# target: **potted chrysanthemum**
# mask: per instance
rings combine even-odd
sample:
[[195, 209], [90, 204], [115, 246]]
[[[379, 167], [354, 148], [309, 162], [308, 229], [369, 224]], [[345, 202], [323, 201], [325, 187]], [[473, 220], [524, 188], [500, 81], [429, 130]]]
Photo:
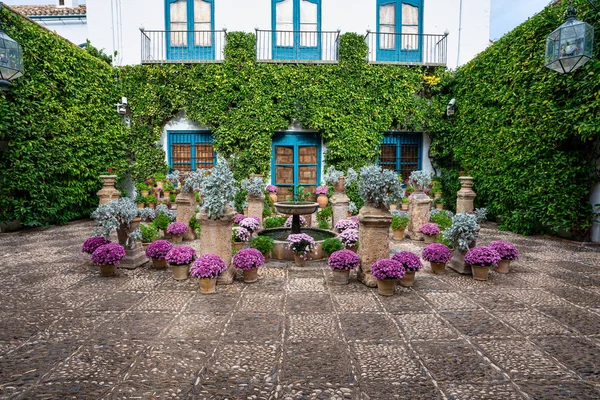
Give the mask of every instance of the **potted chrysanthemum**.
[[181, 243], [183, 239], [183, 235], [187, 232], [188, 228], [186, 223], [180, 222], [172, 222], [167, 228], [167, 232], [170, 236], [171, 234], [171, 239], [173, 243]]
[[353, 229], [357, 230], [359, 227], [359, 223], [357, 218], [353, 217], [354, 218], [342, 219], [335, 223], [335, 229], [339, 232], [341, 233], [346, 230], [349, 229]]
[[234, 266], [238, 269], [243, 270], [244, 280], [245, 283], [253, 283], [258, 280], [257, 273], [260, 266], [264, 265], [265, 259], [261, 252], [256, 249], [252, 248], [248, 248], [242, 250], [235, 254], [232, 261]]
[[111, 243], [111, 242], [108, 238], [101, 236], [94, 236], [85, 240], [81, 251], [90, 255], [93, 254], [96, 249], [101, 246], [107, 244]]
[[157, 269], [165, 269], [167, 266], [167, 262], [166, 257], [173, 247], [172, 243], [166, 240], [156, 240], [148, 245], [146, 249], [146, 256], [152, 259], [153, 267]]
[[340, 250], [332, 253], [328, 259], [328, 265], [331, 267], [333, 276], [333, 282], [336, 284], [348, 284], [350, 270], [355, 269], [360, 265], [360, 260], [357, 254], [348, 250]]
[[434, 223], [427, 223], [420, 226], [419, 231], [424, 234], [424, 240], [426, 244], [436, 243], [435, 242], [437, 235], [439, 235], [440, 231], [439, 227]]
[[277, 196], [278, 188], [275, 186], [270, 184], [266, 186], [266, 191], [268, 192], [269, 196], [273, 202], [273, 203], [277, 202]]
[[392, 259], [381, 259], [372, 264], [370, 272], [377, 280], [378, 295], [387, 296], [392, 296], [394, 293], [396, 285], [398, 279], [402, 279], [406, 273], [402, 263]]
[[219, 274], [226, 270], [227, 266], [220, 256], [214, 254], [204, 254], [194, 261], [190, 269], [190, 275], [193, 277], [198, 278], [200, 289], [200, 293], [205, 294], [215, 293], [216, 289], [216, 285]]
[[100, 275], [105, 277], [115, 275], [116, 271], [116, 266], [120, 264], [121, 259], [126, 255], [124, 247], [116, 243], [110, 243], [99, 246], [92, 254], [91, 259], [94, 264], [95, 265], [99, 266]]
[[496, 267], [501, 258], [497, 251], [490, 247], [484, 246], [479, 246], [471, 249], [465, 254], [464, 259], [465, 263], [471, 265], [474, 280], [488, 280], [489, 270], [492, 267]]
[[511, 261], [519, 259], [519, 253], [517, 248], [512, 244], [508, 242], [502, 241], [492, 241], [488, 247], [494, 249], [499, 255], [501, 259], [496, 267], [495, 271], [499, 273], [508, 273]]
[[194, 260], [196, 256], [195, 250], [193, 248], [186, 246], [172, 248], [167, 254], [166, 259], [173, 273], [173, 278], [176, 280], [186, 280], [188, 277], [190, 265]]
[[440, 274], [444, 273], [446, 263], [452, 258], [452, 254], [450, 250], [446, 245], [438, 243], [433, 243], [424, 248], [422, 252], [422, 258], [430, 263], [433, 274]]
[[316, 247], [315, 241], [312, 237], [304, 233], [298, 234], [290, 234], [287, 239], [288, 247], [293, 251], [294, 255], [295, 263], [299, 266], [304, 266], [308, 257], [308, 253], [315, 251]]
[[246, 228], [239, 226], [233, 226], [232, 229], [232, 242], [233, 248], [237, 250], [241, 250], [243, 246], [246, 242], [250, 241], [251, 234]]
[[250, 216], [246, 218], [245, 218], [241, 221], [240, 221], [239, 225], [244, 228], [251, 234], [259, 229], [260, 229], [260, 220], [258, 217], [254, 216]]
[[392, 259], [401, 263], [406, 272], [404, 276], [399, 280], [400, 285], [406, 287], [412, 287], [414, 282], [416, 272], [420, 270], [423, 266], [419, 257], [413, 253], [404, 251], [396, 253], [392, 257]]
[[327, 205], [329, 200], [327, 196], [329, 190], [327, 186], [318, 186], [316, 189], [317, 201], [319, 204], [320, 208], [325, 208]]
[[346, 229], [338, 236], [339, 240], [344, 244], [345, 248], [354, 252], [358, 252], [357, 251], [359, 244], [359, 233], [358, 229]]

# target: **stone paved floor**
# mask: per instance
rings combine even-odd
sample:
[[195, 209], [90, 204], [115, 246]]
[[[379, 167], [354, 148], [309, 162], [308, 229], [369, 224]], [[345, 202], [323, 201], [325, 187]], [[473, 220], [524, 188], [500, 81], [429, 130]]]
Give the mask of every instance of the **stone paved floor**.
[[[273, 261], [261, 270], [259, 283], [247, 285], [238, 280], [231, 286], [219, 286], [216, 295], [202, 296], [192, 282], [182, 283], [170, 279], [169, 272], [143, 269], [122, 272], [117, 278], [100, 278], [79, 251], [82, 242], [91, 232], [91, 222], [81, 222], [34, 232], [0, 235], [0, 374], [0, 398], [153, 399], [171, 398], [258, 399], [600, 399], [600, 251], [537, 238], [526, 238], [498, 231], [490, 225], [481, 229], [480, 245], [502, 238], [516, 242], [523, 256], [508, 276], [493, 274], [487, 283], [452, 273], [434, 276], [426, 265], [412, 289], [399, 288], [394, 298], [384, 298], [353, 280], [345, 287], [332, 286], [330, 273], [324, 263], [309, 263], [304, 269]], [[419, 252], [424, 245], [404, 240], [392, 244], [393, 251], [404, 250]]]

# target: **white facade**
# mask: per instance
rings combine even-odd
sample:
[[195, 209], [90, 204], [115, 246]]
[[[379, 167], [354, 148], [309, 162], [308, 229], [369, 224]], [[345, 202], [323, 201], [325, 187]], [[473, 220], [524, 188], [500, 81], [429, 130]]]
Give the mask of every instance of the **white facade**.
[[85, 44], [88, 37], [88, 32], [86, 19], [85, 15], [80, 17], [47, 17], [43, 18], [37, 17], [31, 17], [32, 20], [51, 31], [55, 32], [62, 37], [77, 45]]

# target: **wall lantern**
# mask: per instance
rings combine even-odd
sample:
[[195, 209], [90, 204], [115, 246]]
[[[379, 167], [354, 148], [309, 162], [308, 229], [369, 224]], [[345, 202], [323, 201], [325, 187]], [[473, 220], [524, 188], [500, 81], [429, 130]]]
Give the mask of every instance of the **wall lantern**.
[[[6, 34], [3, 29], [4, 27], [0, 20], [0, 90], [7, 91], [12, 81], [22, 76], [24, 72], [22, 56], [22, 50], [20, 45]], [[0, 12], [2, 8], [2, 4], [0, 2]]]
[[[569, 73], [577, 69], [586, 63], [592, 57], [594, 38], [594, 27], [588, 23], [582, 22], [576, 19], [576, 10], [573, 6], [571, 0], [570, 5], [565, 14], [565, 22], [548, 36], [546, 40], [545, 66], [560, 73]], [[596, 8], [594, 4], [590, 0], [590, 4]]]
[[454, 98], [452, 98], [447, 105], [446, 110], [446, 116], [449, 117], [453, 116], [455, 112], [456, 99]]

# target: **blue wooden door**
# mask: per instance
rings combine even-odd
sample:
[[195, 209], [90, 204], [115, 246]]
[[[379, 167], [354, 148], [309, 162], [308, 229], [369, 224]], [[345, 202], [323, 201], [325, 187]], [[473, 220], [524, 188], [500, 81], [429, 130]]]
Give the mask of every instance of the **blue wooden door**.
[[412, 171], [416, 171], [422, 169], [422, 133], [386, 133], [381, 143], [379, 160], [378, 164], [384, 168], [391, 170], [402, 175], [402, 179], [406, 180]]
[[195, 171], [199, 169], [208, 169], [213, 167], [216, 160], [216, 154], [212, 142], [212, 136], [210, 131], [167, 131], [167, 155], [169, 167], [173, 170], [177, 170], [184, 172]]
[[274, 32], [272, 36], [273, 60], [321, 60], [321, 35], [320, 31], [321, 19], [321, 0], [272, 0], [272, 24]]
[[422, 0], [377, 0], [377, 17], [378, 31], [376, 44], [377, 48], [377, 61], [404, 62], [420, 62], [422, 58]]
[[215, 60], [215, 54], [214, 13], [213, 0], [166, 0], [166, 9], [167, 43], [167, 60]]

